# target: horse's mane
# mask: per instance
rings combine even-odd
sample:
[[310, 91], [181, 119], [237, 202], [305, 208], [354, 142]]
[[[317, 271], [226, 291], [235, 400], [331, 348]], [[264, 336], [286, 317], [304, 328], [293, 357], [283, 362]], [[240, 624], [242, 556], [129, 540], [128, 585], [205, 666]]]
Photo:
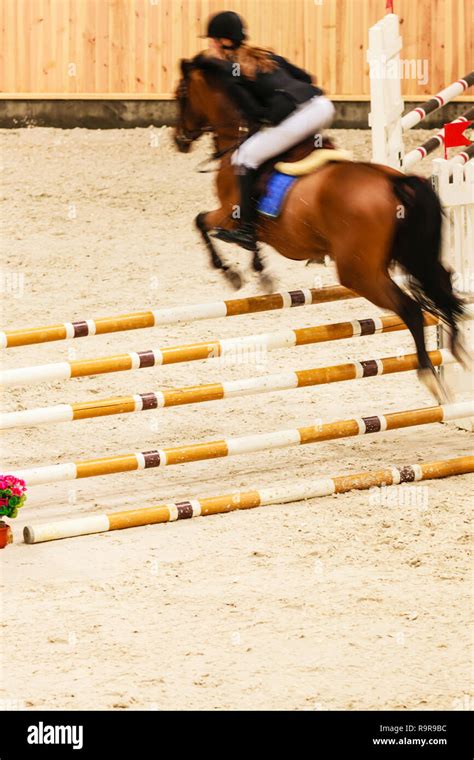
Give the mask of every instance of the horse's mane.
[[201, 51], [192, 58], [189, 63], [189, 70], [197, 70], [204, 74], [206, 78], [209, 77], [222, 84], [225, 74], [220, 67], [219, 60], [211, 56], [205, 51]]
[[227, 86], [226, 78], [226, 74], [219, 65], [219, 61], [204, 52], [195, 55], [189, 62], [189, 66], [187, 76], [193, 71], [199, 71], [203, 76], [210, 89], [217, 92], [226, 99], [227, 104], [234, 109], [237, 117], [242, 115], [238, 103], [231, 96]]

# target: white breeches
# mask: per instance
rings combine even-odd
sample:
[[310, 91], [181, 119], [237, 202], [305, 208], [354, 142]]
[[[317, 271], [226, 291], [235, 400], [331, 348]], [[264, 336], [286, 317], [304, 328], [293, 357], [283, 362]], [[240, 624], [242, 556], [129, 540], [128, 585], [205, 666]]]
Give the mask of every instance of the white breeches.
[[331, 101], [323, 96], [316, 96], [302, 104], [278, 125], [263, 129], [248, 138], [232, 155], [232, 164], [252, 169], [256, 169], [267, 160], [284, 152], [301, 141], [317, 133], [330, 125], [334, 117], [335, 109]]

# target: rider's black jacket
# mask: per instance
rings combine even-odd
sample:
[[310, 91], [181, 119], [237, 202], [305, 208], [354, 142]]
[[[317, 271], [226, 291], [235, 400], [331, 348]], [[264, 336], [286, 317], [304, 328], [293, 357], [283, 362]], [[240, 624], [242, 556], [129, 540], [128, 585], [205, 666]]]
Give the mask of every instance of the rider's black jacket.
[[305, 71], [299, 68], [280, 56], [271, 53], [271, 57], [279, 65], [272, 71], [267, 73], [257, 72], [255, 80], [248, 78], [239, 72], [239, 67], [234, 63], [215, 58], [210, 58], [201, 54], [194, 58], [194, 63], [201, 69], [220, 73], [228, 93], [247, 119], [251, 122], [258, 122], [276, 125], [292, 113], [296, 107], [317, 95], [322, 95], [323, 91], [312, 84], [311, 76]]

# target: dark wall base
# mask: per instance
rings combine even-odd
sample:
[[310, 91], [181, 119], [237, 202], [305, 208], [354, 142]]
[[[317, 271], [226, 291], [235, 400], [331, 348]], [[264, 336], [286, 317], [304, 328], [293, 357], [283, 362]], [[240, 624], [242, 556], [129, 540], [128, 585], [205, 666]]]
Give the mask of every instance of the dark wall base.
[[[176, 117], [176, 103], [172, 101], [142, 100], [6, 100], [0, 100], [0, 128], [18, 128], [30, 126], [68, 128], [80, 127], [94, 129], [127, 128], [174, 125]], [[368, 128], [369, 102], [335, 101], [336, 117], [332, 128], [363, 129]], [[429, 129], [441, 126], [469, 109], [470, 103], [449, 103], [441, 110], [422, 122], [419, 127]], [[421, 103], [406, 103], [406, 110], [410, 110]]]

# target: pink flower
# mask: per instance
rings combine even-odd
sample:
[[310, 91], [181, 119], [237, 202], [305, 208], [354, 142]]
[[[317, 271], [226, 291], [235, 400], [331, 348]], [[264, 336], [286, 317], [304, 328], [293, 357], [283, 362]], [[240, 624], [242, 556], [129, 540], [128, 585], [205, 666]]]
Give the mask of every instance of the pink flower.
[[6, 490], [10, 489], [14, 495], [21, 496], [26, 490], [26, 486], [25, 481], [16, 477], [12, 475], [0, 475], [0, 490]]

